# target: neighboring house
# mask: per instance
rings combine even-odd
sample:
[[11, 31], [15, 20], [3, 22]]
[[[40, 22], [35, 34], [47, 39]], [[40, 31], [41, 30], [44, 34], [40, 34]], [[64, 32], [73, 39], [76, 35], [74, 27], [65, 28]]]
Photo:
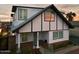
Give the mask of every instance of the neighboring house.
[[58, 42], [69, 40], [69, 28], [73, 28], [73, 26], [68, 21], [60, 12], [54, 5], [51, 5], [45, 8], [30, 7], [18, 6], [13, 6], [12, 11], [13, 13], [14, 11], [13, 19], [12, 28], [11, 26], [11, 30], [13, 33], [17, 33], [15, 34], [16, 36], [16, 44], [18, 44], [18, 52], [20, 49], [20, 44], [22, 43], [24, 44], [27, 43], [25, 44], [29, 43], [33, 46], [31, 47], [35, 49], [37, 48], [38, 50], [40, 47], [40, 41], [46, 41], [44, 42], [48, 43], [48, 45]]

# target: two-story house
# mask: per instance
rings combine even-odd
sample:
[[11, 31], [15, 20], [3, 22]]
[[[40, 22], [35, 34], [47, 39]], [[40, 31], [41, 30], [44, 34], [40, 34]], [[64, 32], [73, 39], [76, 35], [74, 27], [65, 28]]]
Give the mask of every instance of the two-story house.
[[68, 21], [61, 13], [54, 5], [49, 5], [48, 7], [44, 8], [33, 7], [17, 6], [13, 6], [12, 11], [13, 13], [14, 11], [12, 26], [11, 25], [11, 30], [14, 34], [15, 33], [16, 38], [16, 42], [18, 49], [19, 52], [21, 47], [22, 49], [21, 44], [25, 44], [23, 45], [26, 47], [25, 45], [28, 44], [30, 44], [33, 49], [39, 49], [41, 45], [40, 44], [41, 41], [43, 41], [47, 43], [48, 45], [58, 42], [69, 40], [69, 28], [73, 28], [73, 27]]

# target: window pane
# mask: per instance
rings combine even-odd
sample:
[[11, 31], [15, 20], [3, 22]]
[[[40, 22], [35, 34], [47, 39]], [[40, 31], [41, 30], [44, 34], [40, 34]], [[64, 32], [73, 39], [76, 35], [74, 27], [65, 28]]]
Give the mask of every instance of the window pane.
[[61, 30], [59, 33], [59, 38], [63, 38], [63, 32]]
[[26, 42], [27, 40], [27, 33], [21, 33], [21, 36], [22, 42]]
[[48, 9], [45, 13], [45, 21], [54, 21], [55, 20], [55, 16], [52, 10], [50, 9]]
[[19, 16], [19, 20], [22, 20], [27, 19], [27, 10], [25, 9], [19, 9], [19, 14], [18, 12]]
[[58, 32], [53, 32], [53, 37], [54, 39], [58, 39]]
[[49, 12], [45, 12], [45, 21], [50, 21], [51, 13]]

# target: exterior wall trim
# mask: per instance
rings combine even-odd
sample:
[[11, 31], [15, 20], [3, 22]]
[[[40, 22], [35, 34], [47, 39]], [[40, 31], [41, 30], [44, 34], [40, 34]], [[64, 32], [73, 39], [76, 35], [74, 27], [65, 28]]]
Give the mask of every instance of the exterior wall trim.
[[41, 30], [42, 32], [43, 25], [42, 14], [41, 15]]

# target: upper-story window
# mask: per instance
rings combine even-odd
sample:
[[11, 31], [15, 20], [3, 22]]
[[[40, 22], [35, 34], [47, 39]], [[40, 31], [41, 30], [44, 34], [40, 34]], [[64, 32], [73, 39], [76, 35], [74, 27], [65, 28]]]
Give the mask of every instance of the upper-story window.
[[23, 20], [27, 19], [27, 9], [19, 9], [18, 12], [18, 18], [19, 20]]
[[49, 10], [45, 11], [44, 16], [44, 20], [50, 22], [54, 21], [55, 19], [55, 14], [51, 9], [47, 9]]

